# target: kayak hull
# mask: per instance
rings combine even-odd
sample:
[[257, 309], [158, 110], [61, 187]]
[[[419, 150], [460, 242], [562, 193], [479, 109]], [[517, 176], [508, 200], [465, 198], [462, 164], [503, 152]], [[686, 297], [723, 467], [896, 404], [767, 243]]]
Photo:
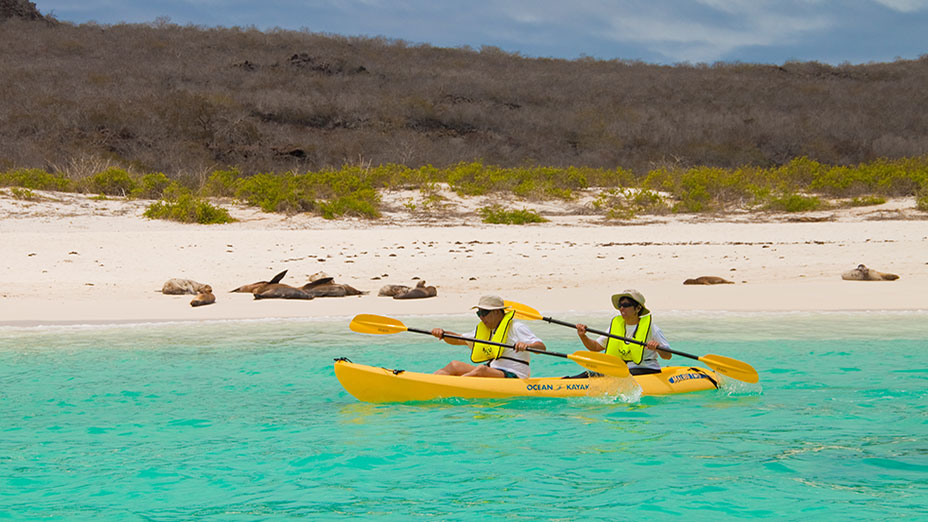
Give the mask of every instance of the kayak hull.
[[[555, 377], [522, 379], [450, 376], [429, 374], [362, 365], [339, 358], [334, 367], [336, 377], [348, 393], [363, 402], [398, 402], [421, 401], [450, 398], [482, 399], [488, 398], [531, 397], [560, 398], [616, 395], [629, 389], [630, 380], [612, 377], [600, 377], [567, 379]], [[667, 395], [717, 389], [718, 375], [704, 368], [671, 366], [663, 368], [660, 374], [633, 376], [634, 381], [641, 389], [643, 395]]]

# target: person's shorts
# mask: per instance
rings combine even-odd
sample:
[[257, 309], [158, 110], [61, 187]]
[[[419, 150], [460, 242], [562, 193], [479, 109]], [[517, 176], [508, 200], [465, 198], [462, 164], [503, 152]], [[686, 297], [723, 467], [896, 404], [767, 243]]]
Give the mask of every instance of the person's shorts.
[[[504, 378], [519, 378], [519, 376], [510, 371], [500, 368], [493, 368], [504, 373]], [[490, 363], [486, 363], [485, 366], [490, 367]]]
[[643, 368], [629, 368], [630, 375], [640, 375], [657, 374], [661, 373], [661, 369]]

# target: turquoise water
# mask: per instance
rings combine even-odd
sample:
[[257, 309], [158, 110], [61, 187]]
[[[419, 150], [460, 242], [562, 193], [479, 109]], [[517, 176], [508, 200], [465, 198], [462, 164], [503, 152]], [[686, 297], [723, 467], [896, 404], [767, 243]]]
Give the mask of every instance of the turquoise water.
[[[466, 354], [423, 335], [366, 336], [348, 331], [346, 321], [270, 321], [79, 327], [0, 328], [0, 520], [115, 520], [126, 521], [342, 519], [413, 520], [577, 520], [702, 519], [849, 520], [928, 519], [928, 313], [663, 315], [661, 324], [676, 349], [697, 354], [715, 353], [747, 361], [760, 371], [761, 383], [752, 385], [727, 380], [719, 391], [625, 402], [609, 399], [448, 400], [427, 403], [376, 405], [360, 403], [343, 391], [333, 375], [332, 360], [340, 355], [365, 364], [429, 371]], [[535, 322], [530, 324], [554, 351], [580, 350], [570, 329]], [[409, 327], [465, 329], [473, 323], [469, 317], [401, 317]], [[570, 374], [583, 369], [561, 358], [534, 356], [534, 376]], [[605, 325], [607, 317], [567, 317]], [[675, 364], [699, 363], [675, 357]]]

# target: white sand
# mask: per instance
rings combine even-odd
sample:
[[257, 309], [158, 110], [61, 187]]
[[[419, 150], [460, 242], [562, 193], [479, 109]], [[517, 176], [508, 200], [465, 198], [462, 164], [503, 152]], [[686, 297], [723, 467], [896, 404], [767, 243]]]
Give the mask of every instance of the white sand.
[[[304, 216], [287, 217], [224, 203], [241, 222], [227, 225], [188, 225], [142, 218], [147, 201], [95, 200], [75, 194], [43, 193], [41, 201], [20, 201], [0, 188], [0, 325], [17, 325], [310, 317], [350, 317], [360, 312], [393, 316], [465, 313], [481, 294], [492, 293], [533, 306], [546, 315], [567, 312], [609, 312], [611, 294], [631, 286], [643, 292], [652, 311], [928, 310], [928, 214], [915, 211], [913, 199], [896, 200], [880, 206], [792, 215], [742, 215], [714, 218], [691, 216], [648, 217], [635, 224], [611, 224], [589, 212], [588, 201], [517, 205], [539, 210], [553, 221], [525, 226], [485, 225], [473, 213], [485, 200], [456, 201], [442, 217], [410, 214], [403, 205], [418, 193], [387, 195], [393, 210], [377, 223], [363, 220], [330, 221]], [[250, 294], [226, 293], [239, 285], [269, 279], [283, 269], [290, 270], [282, 282], [298, 287], [319, 270], [370, 294], [359, 297], [255, 301]], [[164, 281], [181, 277], [212, 285], [217, 299], [214, 305], [194, 308], [188, 304], [193, 296], [170, 296], [159, 293]], [[384, 284], [414, 285], [418, 276], [439, 289], [436, 298], [402, 301], [376, 295]], [[842, 281], [840, 274], [862, 263], [879, 271], [899, 274], [898, 281], [870, 282]], [[737, 282], [731, 285], [683, 286], [683, 279], [704, 275], [719, 276]], [[795, 222], [802, 217], [827, 221]]]

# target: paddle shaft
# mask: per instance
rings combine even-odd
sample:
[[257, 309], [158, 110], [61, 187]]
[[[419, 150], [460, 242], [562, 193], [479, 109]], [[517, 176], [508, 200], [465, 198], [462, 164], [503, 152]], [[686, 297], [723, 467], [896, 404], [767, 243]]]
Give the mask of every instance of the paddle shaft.
[[[640, 345], [647, 346], [647, 344], [633, 339], [616, 335], [603, 331], [587, 328], [587, 331], [593, 333]], [[667, 348], [659, 348], [660, 350], [696, 360], [701, 360], [698, 356], [675, 350]], [[542, 319], [547, 322], [576, 328], [576, 324], [548, 317], [543, 317]]]
[[[514, 348], [514, 345], [500, 343], [486, 340], [482, 340], [446, 333], [442, 336], [444, 337], [478, 343], [493, 345], [508, 348]], [[564, 358], [568, 358], [568, 354], [565, 354], [532, 348], [527, 348], [524, 350], [534, 353], [556, 356]], [[431, 335], [433, 334], [429, 331], [407, 327], [407, 330], [413, 332]]]

